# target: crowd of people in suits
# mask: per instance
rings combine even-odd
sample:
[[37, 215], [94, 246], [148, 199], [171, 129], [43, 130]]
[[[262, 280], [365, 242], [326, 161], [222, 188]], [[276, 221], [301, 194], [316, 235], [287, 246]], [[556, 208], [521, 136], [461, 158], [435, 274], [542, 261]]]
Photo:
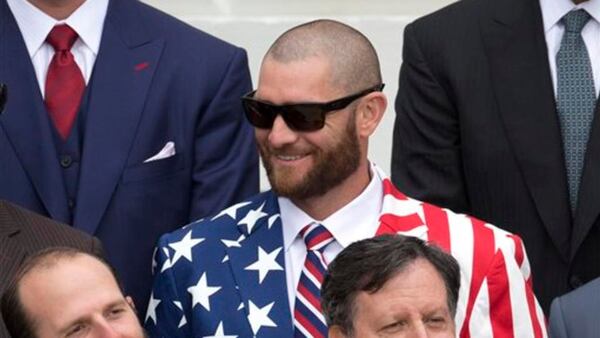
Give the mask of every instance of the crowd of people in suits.
[[[252, 87], [245, 51], [196, 29], [137, 0], [0, 0], [0, 282], [1, 306], [0, 337], [410, 337], [596, 337], [600, 335], [600, 247], [600, 119], [595, 119], [600, 82], [600, 0], [463, 0], [413, 22], [405, 28], [394, 131], [391, 178], [369, 159], [368, 147], [388, 105], [377, 53], [367, 36], [345, 23], [320, 18], [291, 28], [276, 39], [263, 57], [255, 91]], [[258, 192], [258, 160], [260, 156], [271, 188]]]

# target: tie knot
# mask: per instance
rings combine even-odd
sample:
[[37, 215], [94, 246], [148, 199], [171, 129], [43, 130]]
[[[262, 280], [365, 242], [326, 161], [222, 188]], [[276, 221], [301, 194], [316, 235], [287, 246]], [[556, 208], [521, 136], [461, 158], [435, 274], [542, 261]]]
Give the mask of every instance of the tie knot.
[[311, 223], [303, 228], [300, 234], [302, 236], [307, 248], [307, 250], [312, 251], [324, 249], [327, 245], [333, 241], [333, 237], [331, 233], [322, 225], [317, 223]]
[[565, 26], [566, 31], [574, 33], [580, 33], [590, 18], [590, 16], [585, 10], [581, 9], [580, 10], [572, 11], [566, 14], [562, 19]]
[[71, 27], [65, 24], [61, 24], [53, 27], [46, 40], [54, 49], [56, 51], [66, 51], [70, 50], [72, 46], [77, 39], [78, 35]]

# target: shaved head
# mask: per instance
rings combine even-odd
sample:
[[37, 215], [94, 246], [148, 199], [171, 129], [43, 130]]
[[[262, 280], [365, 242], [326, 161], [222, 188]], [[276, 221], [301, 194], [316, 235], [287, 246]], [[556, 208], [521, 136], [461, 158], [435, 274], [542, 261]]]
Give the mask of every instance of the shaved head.
[[379, 62], [375, 49], [368, 39], [361, 33], [348, 25], [332, 20], [316, 20], [295, 27], [287, 31], [278, 38], [269, 49], [263, 61], [272, 60], [282, 63], [301, 61], [311, 57], [325, 58], [330, 65], [332, 86], [348, 93], [359, 91], [382, 83]]

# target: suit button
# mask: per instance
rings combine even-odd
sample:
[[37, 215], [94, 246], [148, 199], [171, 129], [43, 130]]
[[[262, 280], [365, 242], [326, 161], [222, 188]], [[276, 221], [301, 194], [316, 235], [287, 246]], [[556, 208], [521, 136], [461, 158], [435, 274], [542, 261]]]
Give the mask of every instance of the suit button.
[[73, 161], [71, 156], [69, 155], [62, 155], [60, 158], [60, 163], [61, 167], [65, 168], [69, 168], [71, 165]]
[[577, 288], [584, 284], [583, 283], [580, 278], [579, 276], [574, 275], [570, 277], [570, 283], [571, 287], [576, 288]]
[[71, 209], [72, 210], [75, 206], [75, 200], [73, 199], [68, 199], [68, 205], [69, 209]]

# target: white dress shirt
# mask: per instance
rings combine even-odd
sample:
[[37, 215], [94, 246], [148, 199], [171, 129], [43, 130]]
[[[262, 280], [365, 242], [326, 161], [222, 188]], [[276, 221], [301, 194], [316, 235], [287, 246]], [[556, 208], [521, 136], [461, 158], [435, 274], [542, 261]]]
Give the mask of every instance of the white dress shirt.
[[278, 197], [282, 226], [285, 251], [285, 269], [290, 309], [293, 318], [296, 290], [304, 264], [306, 253], [306, 246], [299, 232], [307, 225], [314, 222], [322, 224], [333, 236], [335, 240], [327, 246], [324, 252], [325, 259], [328, 265], [345, 247], [356, 241], [374, 236], [379, 226], [379, 217], [381, 210], [383, 198], [383, 186], [382, 179], [375, 168], [370, 167], [372, 178], [369, 184], [361, 194], [341, 209], [323, 220], [315, 220], [296, 206], [288, 198]]
[[561, 18], [570, 11], [578, 9], [584, 9], [592, 16], [581, 32], [582, 37], [586, 46], [591, 63], [596, 96], [597, 97], [600, 90], [600, 0], [588, 0], [576, 6], [571, 0], [540, 0], [542, 14], [549, 61], [553, 84], [554, 92], [556, 98], [557, 89], [556, 56], [560, 48], [561, 41], [565, 30], [564, 25], [561, 21]]
[[86, 1], [65, 20], [57, 21], [30, 3], [26, 0], [6, 0], [15, 18], [25, 43], [34, 68], [41, 94], [45, 98], [45, 84], [48, 67], [55, 52], [52, 46], [45, 41], [47, 36], [55, 25], [66, 23], [78, 33], [79, 37], [71, 48], [72, 53], [77, 64], [82, 72], [86, 85], [89, 81], [98, 52], [100, 44], [104, 22], [108, 6], [108, 0], [94, 0]]

